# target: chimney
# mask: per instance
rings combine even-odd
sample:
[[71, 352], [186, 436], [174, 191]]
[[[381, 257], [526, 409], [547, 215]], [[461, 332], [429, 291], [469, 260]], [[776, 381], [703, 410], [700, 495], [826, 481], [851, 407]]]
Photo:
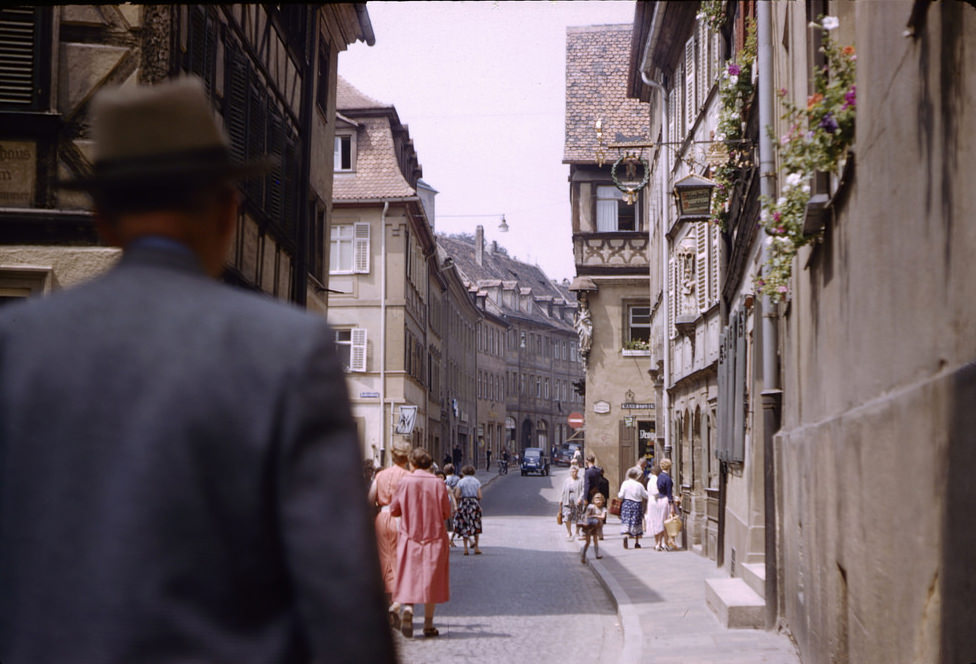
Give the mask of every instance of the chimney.
[[476, 261], [479, 266], [483, 265], [484, 245], [484, 229], [482, 225], [478, 225], [476, 228], [475, 241], [475, 257]]

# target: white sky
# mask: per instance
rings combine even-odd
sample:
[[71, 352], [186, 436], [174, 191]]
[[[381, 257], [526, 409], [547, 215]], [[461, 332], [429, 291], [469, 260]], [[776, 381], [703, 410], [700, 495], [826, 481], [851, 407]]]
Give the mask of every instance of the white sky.
[[[423, 179], [439, 191], [436, 206], [436, 232], [473, 232], [479, 223], [485, 227], [486, 241], [496, 240], [522, 261], [538, 264], [551, 279], [574, 277], [567, 165], [562, 165], [565, 100], [565, 38], [567, 26], [623, 23], [633, 23], [634, 1], [548, 1], [526, 2], [368, 2], [367, 7], [377, 41], [372, 48], [359, 41], [339, 56], [338, 72], [362, 92], [382, 102], [395, 105], [402, 122], [407, 125], [423, 170]], [[507, 234], [496, 230], [503, 213], [511, 229]], [[452, 215], [500, 215], [457, 218]]]

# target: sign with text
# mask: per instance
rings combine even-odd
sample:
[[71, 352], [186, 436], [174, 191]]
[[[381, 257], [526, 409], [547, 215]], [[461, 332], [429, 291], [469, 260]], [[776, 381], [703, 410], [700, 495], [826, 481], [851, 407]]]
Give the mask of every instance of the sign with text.
[[35, 143], [31, 141], [0, 141], [0, 207], [29, 207], [33, 205], [36, 180], [37, 149]]
[[627, 402], [621, 404], [620, 408], [626, 410], [641, 409], [655, 409], [655, 403], [639, 402]]

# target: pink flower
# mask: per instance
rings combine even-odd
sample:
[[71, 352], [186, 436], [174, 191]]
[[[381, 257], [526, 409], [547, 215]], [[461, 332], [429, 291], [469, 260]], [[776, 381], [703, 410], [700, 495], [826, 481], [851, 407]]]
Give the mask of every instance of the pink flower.
[[781, 221], [782, 216], [780, 212], [779, 211], [775, 211], [772, 216], [773, 216], [774, 221], [778, 223]]
[[785, 97], [788, 93], [787, 89], [785, 88], [780, 88], [777, 92], [778, 96], [783, 97]]
[[785, 228], [786, 227], [780, 226], [776, 228], [776, 231], [780, 234], [785, 234], [786, 231]]
[[782, 293], [786, 293], [788, 289], [787, 288], [785, 285], [782, 285], [777, 288], [777, 291]]
[[738, 76], [742, 70], [740, 65], [734, 63], [728, 66], [728, 74], [731, 76]]

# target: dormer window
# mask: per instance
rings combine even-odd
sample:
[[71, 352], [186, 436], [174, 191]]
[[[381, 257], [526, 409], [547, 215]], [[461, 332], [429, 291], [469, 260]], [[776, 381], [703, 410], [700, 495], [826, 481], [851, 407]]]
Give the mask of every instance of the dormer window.
[[623, 194], [617, 187], [601, 185], [597, 187], [596, 208], [597, 232], [639, 231], [639, 221], [638, 216], [639, 202], [629, 206], [623, 199]]
[[353, 171], [353, 138], [350, 133], [345, 135], [335, 135], [334, 160], [334, 172]]

